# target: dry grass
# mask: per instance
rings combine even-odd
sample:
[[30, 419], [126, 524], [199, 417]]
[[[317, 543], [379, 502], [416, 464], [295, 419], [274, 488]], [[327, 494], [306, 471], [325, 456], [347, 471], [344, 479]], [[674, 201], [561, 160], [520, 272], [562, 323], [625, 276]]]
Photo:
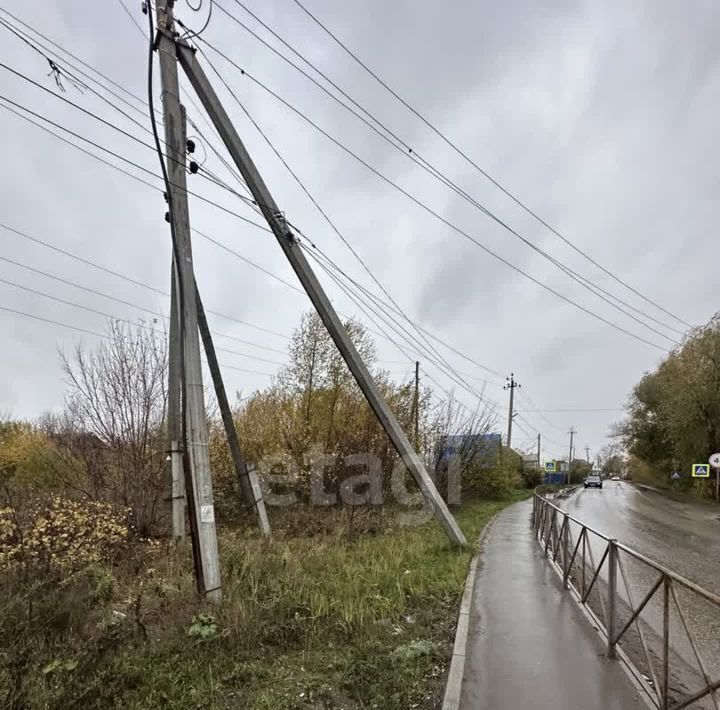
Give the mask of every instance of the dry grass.
[[[472, 550], [451, 550], [437, 524], [431, 523], [415, 528], [397, 528], [392, 510], [356, 514], [350, 527], [347, 511], [294, 511], [274, 520], [275, 538], [267, 543], [251, 529], [223, 530], [220, 537], [224, 581], [222, 606], [208, 609], [195, 598], [188, 546], [136, 546], [129, 558], [110, 568], [90, 567], [62, 586], [5, 580], [0, 633], [0, 708], [78, 707], [88, 708], [437, 708], [458, 603]], [[482, 526], [505, 502], [473, 501], [465, 504], [457, 517], [469, 539], [475, 539]]]

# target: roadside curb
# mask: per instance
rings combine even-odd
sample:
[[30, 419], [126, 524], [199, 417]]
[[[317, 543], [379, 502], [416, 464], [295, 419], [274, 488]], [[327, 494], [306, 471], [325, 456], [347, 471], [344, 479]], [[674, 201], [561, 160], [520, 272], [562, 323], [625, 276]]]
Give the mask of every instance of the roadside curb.
[[459, 710], [460, 704], [461, 692], [466, 660], [470, 613], [477, 569], [483, 545], [498, 514], [496, 512], [485, 525], [478, 538], [478, 552], [471, 560], [459, 611], [454, 644], [442, 706], [442, 710]]

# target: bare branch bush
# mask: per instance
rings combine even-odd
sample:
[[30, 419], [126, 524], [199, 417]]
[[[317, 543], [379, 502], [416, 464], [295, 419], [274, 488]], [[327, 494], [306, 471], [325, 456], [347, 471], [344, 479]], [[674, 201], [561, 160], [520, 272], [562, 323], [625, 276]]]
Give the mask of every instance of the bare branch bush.
[[78, 344], [71, 356], [61, 353], [61, 365], [69, 387], [63, 415], [45, 420], [46, 430], [53, 440], [57, 454], [57, 468], [68, 486], [94, 500], [104, 499], [131, 509], [134, 527], [143, 535], [156, 527], [163, 512], [161, 503], [164, 487], [165, 452], [164, 429], [167, 401], [166, 381], [167, 355], [165, 340], [140, 324], [132, 328], [112, 320], [108, 326], [108, 339], [92, 351]]

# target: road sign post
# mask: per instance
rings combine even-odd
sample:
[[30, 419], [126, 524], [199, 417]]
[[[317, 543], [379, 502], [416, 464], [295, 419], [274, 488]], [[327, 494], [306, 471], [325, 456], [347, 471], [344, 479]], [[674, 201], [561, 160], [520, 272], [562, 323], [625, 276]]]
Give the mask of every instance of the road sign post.
[[709, 465], [716, 470], [716, 476], [715, 497], [716, 503], [720, 503], [720, 453], [716, 453], [709, 457]]

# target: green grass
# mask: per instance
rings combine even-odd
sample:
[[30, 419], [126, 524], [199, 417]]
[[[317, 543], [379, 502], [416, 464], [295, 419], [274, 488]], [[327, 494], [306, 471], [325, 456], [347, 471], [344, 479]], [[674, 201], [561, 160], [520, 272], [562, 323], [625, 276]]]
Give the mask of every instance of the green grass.
[[[166, 547], [137, 556], [135, 566], [126, 564], [111, 571], [117, 581], [110, 599], [90, 594], [69, 602], [83, 609], [70, 624], [50, 632], [44, 616], [24, 623], [19, 615], [0, 623], [0, 642], [11, 651], [0, 655], [0, 702], [8, 707], [155, 708], [243, 708], [283, 710], [293, 708], [436, 708], [442, 693], [457, 610], [474, 544], [463, 550], [452, 549], [435, 521], [413, 529], [396, 526], [392, 510], [356, 514], [350, 527], [347, 511], [295, 512], [274, 519], [274, 539], [266, 543], [252, 530], [224, 530], [220, 538], [224, 582], [222, 606], [212, 610], [194, 596], [189, 550]], [[469, 501], [456, 513], [460, 526], [473, 544], [489, 518], [509, 501]]]

